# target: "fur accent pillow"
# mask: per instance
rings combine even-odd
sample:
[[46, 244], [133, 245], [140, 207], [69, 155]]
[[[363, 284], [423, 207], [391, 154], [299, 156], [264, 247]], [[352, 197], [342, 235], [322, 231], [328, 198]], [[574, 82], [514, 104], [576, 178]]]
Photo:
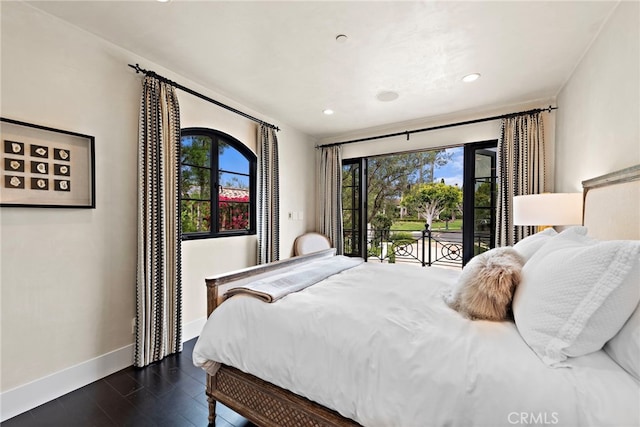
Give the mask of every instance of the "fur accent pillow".
[[497, 321], [509, 320], [511, 313], [511, 304], [515, 289], [521, 278], [521, 270], [526, 261], [517, 251], [510, 247], [502, 247], [493, 249], [476, 256], [466, 265], [458, 281], [451, 290], [450, 294], [445, 296], [446, 303], [452, 308], [473, 320], [479, 319]]

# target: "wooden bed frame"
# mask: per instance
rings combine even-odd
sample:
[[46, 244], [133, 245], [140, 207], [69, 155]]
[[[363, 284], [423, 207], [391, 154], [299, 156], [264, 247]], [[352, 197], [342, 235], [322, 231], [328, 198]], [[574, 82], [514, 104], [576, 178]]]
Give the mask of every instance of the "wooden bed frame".
[[[352, 420], [343, 417], [336, 412], [300, 396], [229, 366], [221, 365], [214, 376], [207, 375], [207, 387], [206, 392], [209, 405], [209, 426], [215, 425], [215, 408], [216, 402], [222, 403], [261, 427], [344, 426], [360, 426]], [[335, 256], [335, 248], [317, 252], [267, 264], [251, 267], [233, 272], [206, 278], [208, 316], [224, 301], [224, 293], [232, 286], [232, 282], [285, 268], [292, 267], [314, 260]]]
[[[207, 385], [206, 392], [209, 404], [209, 426], [215, 425], [215, 407], [217, 400], [261, 427], [352, 426], [360, 426], [355, 421], [341, 416], [336, 412], [293, 393], [229, 366], [221, 365], [214, 375], [207, 375]], [[616, 227], [622, 231], [614, 231], [613, 235], [620, 233], [628, 238], [640, 239], [640, 184], [631, 188], [619, 184], [640, 180], [640, 164], [636, 166], [588, 180], [583, 182], [585, 205], [584, 223], [597, 234], [606, 229], [607, 234], [611, 231], [609, 227]], [[335, 256], [335, 248], [211, 277], [206, 279], [207, 291], [208, 316], [224, 301], [224, 294], [228, 288], [235, 286], [231, 282], [274, 271], [278, 269], [290, 267], [316, 259]], [[608, 188], [606, 192], [598, 192], [598, 197], [593, 201], [587, 198], [587, 192], [604, 187]], [[587, 214], [595, 206], [608, 213], [604, 216]], [[625, 217], [622, 222], [612, 216], [618, 214]], [[608, 195], [610, 188], [613, 195]]]

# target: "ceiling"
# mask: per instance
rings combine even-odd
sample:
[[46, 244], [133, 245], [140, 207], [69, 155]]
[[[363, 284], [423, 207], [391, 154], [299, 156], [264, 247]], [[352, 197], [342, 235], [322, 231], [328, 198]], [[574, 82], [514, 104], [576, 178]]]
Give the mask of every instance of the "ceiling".
[[[443, 2], [425, 1], [370, 2], [366, 1], [193, 1], [175, 0], [165, 3], [148, 1], [32, 1], [28, 3], [243, 104], [274, 119], [276, 125], [284, 122], [309, 135], [321, 138], [394, 123], [466, 112], [476, 112], [555, 97], [618, 2], [584, 1]], [[384, 102], [376, 98], [383, 91], [398, 92], [397, 100]], [[481, 73], [482, 77], [474, 83], [463, 83], [460, 78], [471, 73]], [[335, 41], [338, 34], [348, 35], [347, 42]], [[323, 114], [326, 108], [336, 112], [330, 116]], [[140, 67], [153, 68], [141, 60]]]

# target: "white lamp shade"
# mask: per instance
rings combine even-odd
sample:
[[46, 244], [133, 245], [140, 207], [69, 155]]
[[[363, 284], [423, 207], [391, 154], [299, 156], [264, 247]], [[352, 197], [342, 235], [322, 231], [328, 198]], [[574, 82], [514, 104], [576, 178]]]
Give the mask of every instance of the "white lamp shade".
[[546, 225], [550, 226], [561, 225], [578, 225], [582, 224], [582, 209], [583, 197], [582, 193], [544, 193], [542, 194], [515, 196], [513, 199], [513, 209], [514, 225]]

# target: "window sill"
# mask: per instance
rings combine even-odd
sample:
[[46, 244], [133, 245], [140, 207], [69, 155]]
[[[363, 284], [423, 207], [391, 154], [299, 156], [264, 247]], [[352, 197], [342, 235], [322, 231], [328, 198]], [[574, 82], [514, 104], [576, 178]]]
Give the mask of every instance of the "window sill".
[[247, 236], [256, 235], [256, 231], [231, 231], [227, 232], [224, 232], [216, 234], [195, 234], [197, 233], [189, 234], [184, 234], [180, 237], [182, 241], [196, 240], [207, 239], [214, 239], [230, 237]]

